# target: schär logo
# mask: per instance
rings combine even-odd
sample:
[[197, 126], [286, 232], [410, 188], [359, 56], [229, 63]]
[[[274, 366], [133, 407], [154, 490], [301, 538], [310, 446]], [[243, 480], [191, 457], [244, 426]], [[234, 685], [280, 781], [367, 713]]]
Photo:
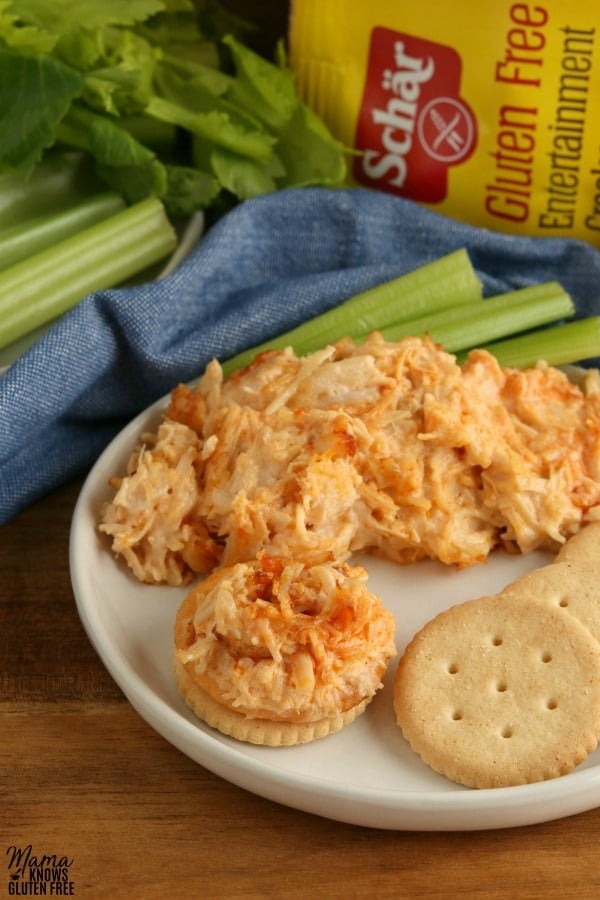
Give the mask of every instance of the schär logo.
[[461, 61], [456, 51], [446, 46], [383, 28], [375, 28], [372, 33], [366, 82], [356, 132], [356, 148], [363, 152], [354, 163], [354, 175], [359, 182], [421, 201], [434, 203], [443, 200], [447, 193], [447, 168], [465, 160], [474, 152], [477, 136], [476, 121], [467, 103], [460, 98]]

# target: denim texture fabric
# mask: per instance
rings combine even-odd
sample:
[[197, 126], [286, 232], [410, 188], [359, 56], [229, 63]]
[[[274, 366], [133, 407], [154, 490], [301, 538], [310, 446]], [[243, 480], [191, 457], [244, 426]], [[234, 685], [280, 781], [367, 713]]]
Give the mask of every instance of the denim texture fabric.
[[461, 247], [467, 247], [488, 295], [551, 279], [558, 279], [575, 299], [578, 316], [600, 313], [600, 251], [583, 242], [561, 239], [516, 237], [466, 225], [399, 198], [366, 189], [335, 190], [312, 188], [283, 191], [242, 203], [213, 226], [179, 267], [164, 280], [91, 294], [63, 318], [0, 377], [0, 524], [7, 521], [26, 505], [75, 476], [86, 472], [104, 447], [128, 420], [179, 382], [197, 377], [212, 357], [225, 358], [288, 329], [356, 293]]

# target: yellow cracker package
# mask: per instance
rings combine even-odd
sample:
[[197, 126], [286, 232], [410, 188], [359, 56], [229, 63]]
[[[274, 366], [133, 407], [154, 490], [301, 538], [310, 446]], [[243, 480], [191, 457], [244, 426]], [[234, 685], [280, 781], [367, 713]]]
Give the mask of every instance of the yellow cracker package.
[[406, 3], [399, 0], [370, 0], [366, 4], [344, 0], [294, 0], [291, 8], [289, 51], [302, 99], [317, 112], [341, 141], [358, 152], [350, 158], [351, 182], [401, 195], [458, 219], [489, 228], [519, 234], [583, 238], [600, 247], [600, 9], [598, 0], [547, 0], [537, 3], [513, 3], [497, 0], [474, 4], [469, 0], [429, 0], [423, 3]]

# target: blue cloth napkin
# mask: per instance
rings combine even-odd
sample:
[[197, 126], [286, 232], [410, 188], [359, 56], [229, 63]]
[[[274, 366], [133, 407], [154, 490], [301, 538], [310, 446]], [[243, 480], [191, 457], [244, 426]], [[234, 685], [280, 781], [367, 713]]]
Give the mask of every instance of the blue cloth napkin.
[[194, 379], [214, 356], [224, 359], [281, 332], [363, 290], [463, 246], [467, 247], [488, 295], [550, 279], [559, 279], [576, 302], [578, 315], [600, 314], [600, 251], [581, 241], [509, 236], [465, 225], [402, 199], [366, 189], [289, 189], [248, 201], [235, 208], [206, 233], [189, 257], [166, 279], [129, 288], [101, 291], [89, 296], [60, 321], [0, 377], [0, 525], [32, 501], [89, 468], [105, 446], [128, 420], [179, 382]]

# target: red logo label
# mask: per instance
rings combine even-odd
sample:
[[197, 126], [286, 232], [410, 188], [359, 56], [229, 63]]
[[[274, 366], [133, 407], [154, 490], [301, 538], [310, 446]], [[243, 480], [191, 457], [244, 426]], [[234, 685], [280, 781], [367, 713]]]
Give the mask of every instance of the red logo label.
[[474, 152], [477, 138], [477, 124], [471, 109], [460, 97], [461, 60], [457, 52], [450, 47], [379, 27], [372, 31], [366, 82], [357, 125], [355, 147], [363, 153], [354, 161], [354, 176], [360, 183], [427, 203], [440, 202], [447, 196], [447, 167], [463, 162]]

